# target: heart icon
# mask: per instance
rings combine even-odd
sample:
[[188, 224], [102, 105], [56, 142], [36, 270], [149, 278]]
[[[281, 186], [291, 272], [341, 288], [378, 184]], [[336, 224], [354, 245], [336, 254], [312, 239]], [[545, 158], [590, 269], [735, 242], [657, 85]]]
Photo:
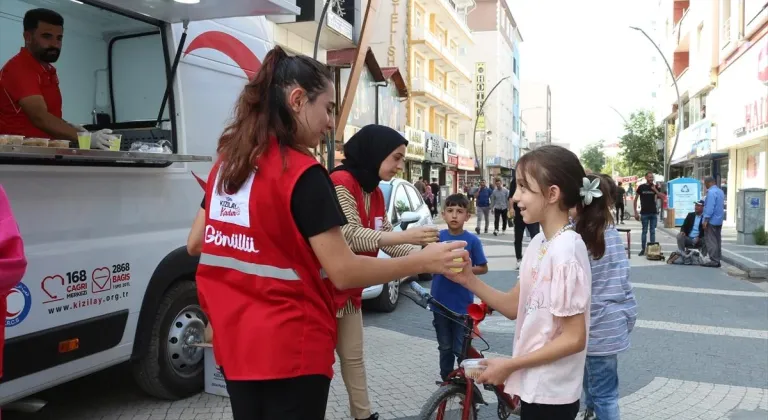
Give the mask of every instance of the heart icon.
[[42, 303], [48, 303], [63, 300], [65, 296], [65, 282], [64, 278], [60, 275], [54, 275], [52, 276], [48, 276], [43, 279], [41, 283], [41, 288], [45, 294], [50, 298]]
[[104, 267], [93, 270], [92, 275], [92, 293], [102, 292], [107, 290], [111, 290], [112, 286], [111, 279], [111, 272], [107, 267]]

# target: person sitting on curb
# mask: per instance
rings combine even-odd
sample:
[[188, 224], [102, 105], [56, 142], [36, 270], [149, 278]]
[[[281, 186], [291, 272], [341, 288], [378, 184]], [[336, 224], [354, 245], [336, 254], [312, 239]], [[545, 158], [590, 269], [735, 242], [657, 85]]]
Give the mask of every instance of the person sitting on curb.
[[703, 244], [703, 233], [702, 224], [703, 218], [704, 200], [700, 200], [695, 203], [694, 212], [689, 212], [684, 221], [680, 231], [677, 236], [677, 241], [678, 249], [681, 254], [685, 253], [686, 248], [700, 248]]

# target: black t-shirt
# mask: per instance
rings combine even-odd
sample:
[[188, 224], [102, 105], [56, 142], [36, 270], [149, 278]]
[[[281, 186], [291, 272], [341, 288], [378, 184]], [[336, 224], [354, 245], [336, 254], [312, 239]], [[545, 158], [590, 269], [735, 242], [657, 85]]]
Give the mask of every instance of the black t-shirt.
[[[305, 171], [297, 181], [291, 196], [291, 211], [294, 221], [303, 237], [307, 239], [327, 231], [335, 227], [345, 225], [347, 220], [340, 205], [332, 182], [326, 170], [321, 166], [315, 165]], [[200, 206], [205, 209], [205, 196]]]
[[619, 206], [623, 206], [624, 204], [624, 199], [626, 192], [624, 188], [622, 187], [617, 187], [615, 200], [615, 204]]
[[657, 214], [656, 199], [656, 195], [652, 188], [650, 184], [642, 184], [636, 188], [636, 193], [639, 197], [641, 205], [640, 214]]

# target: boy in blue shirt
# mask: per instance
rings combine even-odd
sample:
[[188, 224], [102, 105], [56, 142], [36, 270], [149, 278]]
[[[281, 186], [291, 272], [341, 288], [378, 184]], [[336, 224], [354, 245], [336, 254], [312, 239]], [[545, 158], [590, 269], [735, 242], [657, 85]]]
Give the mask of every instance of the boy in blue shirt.
[[[487, 262], [480, 239], [476, 236], [464, 230], [464, 225], [469, 217], [469, 200], [462, 194], [454, 194], [446, 198], [442, 213], [443, 220], [448, 224], [448, 228], [439, 232], [439, 242], [459, 240], [468, 242], [466, 248], [471, 258], [473, 274], [480, 275], [488, 272]], [[440, 376], [444, 381], [454, 369], [455, 364], [461, 353], [463, 339], [465, 331], [462, 325], [443, 314], [437, 313], [438, 309], [432, 309], [435, 311], [433, 324], [436, 332], [440, 357]], [[474, 302], [474, 295], [466, 288], [449, 280], [441, 275], [435, 274], [431, 284], [431, 294], [439, 302], [451, 310], [460, 314], [467, 314], [467, 307]]]

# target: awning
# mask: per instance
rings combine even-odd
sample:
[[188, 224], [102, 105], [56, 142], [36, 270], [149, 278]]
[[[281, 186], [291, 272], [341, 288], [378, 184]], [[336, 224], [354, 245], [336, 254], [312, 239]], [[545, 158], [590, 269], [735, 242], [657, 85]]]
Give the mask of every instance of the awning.
[[301, 10], [296, 5], [295, 0], [161, 0], [84, 0], [84, 2], [120, 12], [127, 12], [152, 18], [163, 22], [176, 23], [186, 20], [191, 21], [197, 21], [226, 18], [286, 14], [299, 14]]

